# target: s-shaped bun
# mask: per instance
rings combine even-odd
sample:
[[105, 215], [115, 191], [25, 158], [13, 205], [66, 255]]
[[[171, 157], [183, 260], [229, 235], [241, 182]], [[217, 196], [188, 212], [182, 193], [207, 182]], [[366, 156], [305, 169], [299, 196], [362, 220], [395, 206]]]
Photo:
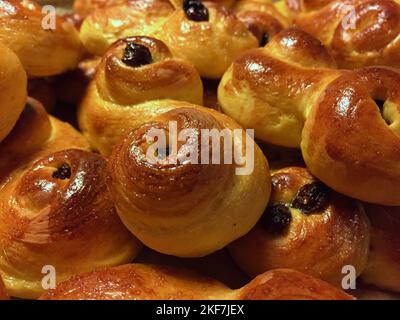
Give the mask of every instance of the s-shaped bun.
[[[265, 208], [269, 198], [270, 188], [270, 179], [267, 161], [261, 151], [251, 138], [233, 120], [214, 110], [187, 104], [186, 107], [175, 108], [134, 129], [114, 150], [109, 160], [109, 178], [107, 182], [118, 212], [123, 222], [144, 244], [159, 252], [184, 257], [194, 257], [203, 256], [218, 250], [248, 232], [257, 222]], [[185, 138], [178, 141], [175, 150], [147, 142], [148, 135], [155, 130], [162, 131], [168, 140], [171, 123], [175, 123], [179, 137], [186, 128]], [[254, 146], [254, 152], [245, 155], [244, 162], [229, 158], [229, 151], [232, 155], [238, 152], [244, 154]], [[151, 156], [153, 152], [164, 155], [164, 160], [154, 161]], [[215, 151], [220, 154], [220, 162], [216, 163], [214, 159]], [[217, 141], [222, 141], [220, 146], [215, 145], [215, 130], [217, 134]], [[240, 173], [241, 168], [248, 171]]]
[[298, 299], [307, 300], [353, 300], [353, 297], [338, 289], [320, 280], [293, 270], [281, 269], [270, 271], [258, 277], [240, 289], [234, 290], [215, 280], [185, 269], [143, 264], [131, 264], [122, 266], [100, 270], [78, 276], [60, 284], [57, 288], [44, 294], [40, 299], [45, 300], [87, 300], [91, 299], [98, 300], [294, 300]]
[[[73, 275], [93, 270], [100, 267], [111, 266], [129, 262], [136, 254], [140, 246], [138, 242], [125, 228], [118, 217], [105, 184], [106, 160], [99, 155], [84, 150], [89, 147], [83, 137], [70, 126], [46, 114], [42, 106], [33, 100], [29, 100], [27, 107], [13, 132], [0, 145], [2, 156], [0, 163], [0, 270], [8, 293], [12, 296], [22, 298], [36, 298], [43, 292], [42, 281], [43, 277], [42, 268], [49, 266], [53, 267], [57, 281], [62, 281]], [[80, 149], [66, 149], [72, 147]]]
[[332, 59], [322, 45], [308, 34], [298, 29], [287, 29], [276, 36], [263, 48], [250, 50], [237, 59], [225, 74], [220, 84], [218, 93], [219, 101], [223, 110], [246, 128], [255, 128], [256, 137], [274, 144], [290, 147], [301, 147], [304, 159], [312, 174], [336, 191], [351, 197], [370, 202], [387, 205], [400, 205], [400, 115], [398, 111], [400, 92], [398, 85], [400, 81], [400, 74], [398, 70], [381, 67], [371, 67], [355, 71], [335, 70]]
[[[73, 25], [67, 22], [62, 17], [46, 17], [39, 5], [32, 1], [28, 0], [21, 1], [17, 0], [0, 0], [0, 42], [6, 45], [16, 53], [20, 59], [29, 77], [41, 77], [53, 75], [61, 73], [67, 70], [75, 68], [82, 57], [83, 51], [78, 32]], [[43, 27], [47, 24], [49, 29]], [[54, 26], [52, 23], [52, 19], [54, 19]]]
[[362, 273], [366, 264], [369, 248], [369, 223], [361, 203], [338, 194], [314, 178], [307, 169], [298, 167], [288, 167], [274, 172], [272, 176], [272, 190], [271, 197], [268, 207], [260, 221], [252, 231], [229, 246], [230, 253], [239, 266], [250, 276], [255, 276], [269, 270], [277, 268], [289, 268], [297, 270], [321, 279], [339, 287], [343, 277], [342, 268], [347, 265], [352, 265], [356, 270], [358, 276]]
[[336, 0], [309, 1], [305, 0], [285, 0], [286, 5], [279, 4], [293, 19], [294, 24], [319, 39], [329, 50], [337, 62], [340, 68], [353, 69], [365, 66], [385, 65], [395, 67], [400, 67], [400, 3], [395, 0], [354, 0], [350, 1]]
[[80, 107], [78, 116], [80, 127], [94, 148], [98, 149], [102, 154], [109, 155], [114, 145], [127, 133], [134, 127], [144, 122], [149, 121], [159, 113], [170, 109], [179, 102], [169, 103], [166, 99], [180, 100], [202, 105], [203, 99], [203, 88], [201, 80], [195, 68], [189, 63], [184, 60], [173, 57], [167, 46], [159, 40], [147, 37], [132, 37], [117, 41], [107, 52], [98, 67], [95, 78], [89, 86], [87, 93]]

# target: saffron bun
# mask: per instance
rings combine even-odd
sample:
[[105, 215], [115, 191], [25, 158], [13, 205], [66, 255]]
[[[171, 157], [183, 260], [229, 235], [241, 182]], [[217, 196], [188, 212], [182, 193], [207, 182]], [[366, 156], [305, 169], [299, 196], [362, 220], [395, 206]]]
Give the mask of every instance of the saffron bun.
[[371, 246], [367, 266], [362, 275], [363, 281], [379, 288], [393, 291], [400, 292], [400, 263], [399, 256], [400, 236], [397, 234], [400, 226], [400, 211], [399, 207], [388, 207], [366, 204], [366, 210], [371, 222]]
[[14, 126], [18, 119], [24, 107], [27, 94], [27, 76], [19, 59], [13, 52], [4, 45], [0, 44], [1, 57], [0, 58], [0, 138], [0, 142], [7, 136]]
[[[109, 5], [102, 7], [96, 9], [86, 17], [81, 26], [80, 33], [80, 37], [86, 50], [94, 55], [102, 56], [107, 50], [111, 44], [120, 39], [132, 36], [148, 36], [153, 34], [155, 28], [165, 20], [169, 15], [173, 13], [174, 9], [169, 0], [138, 0], [134, 1], [126, 0], [113, 5]], [[115, 23], [110, 23], [110, 21], [115, 21]]]
[[259, 222], [248, 234], [228, 246], [230, 253], [238, 265], [250, 276], [255, 276], [269, 270], [280, 268], [291, 268], [324, 280], [339, 287], [343, 277], [342, 268], [347, 265], [352, 265], [359, 276], [365, 268], [368, 256], [370, 236], [369, 223], [368, 219], [361, 204], [355, 200], [345, 197], [331, 190], [313, 177], [307, 169], [299, 167], [289, 167], [273, 172], [272, 177], [272, 188], [271, 197], [268, 207]]
[[8, 155], [0, 160], [0, 272], [9, 296], [21, 298], [37, 298], [43, 291], [42, 282], [43, 276], [42, 269], [45, 265], [54, 267], [57, 281], [65, 280], [73, 275], [104, 267], [130, 262], [140, 248], [140, 244], [123, 225], [117, 215], [105, 183], [106, 160], [99, 155], [88, 151], [88, 145], [84, 138], [69, 125], [47, 115], [41, 104], [30, 99], [20, 119], [12, 133], [0, 145], [1, 154]]
[[43, 27], [43, 25], [53, 27], [52, 23], [53, 19], [42, 12], [42, 8], [34, 2], [29, 0], [24, 1], [12, 0], [0, 0], [0, 42], [6, 45], [17, 54], [29, 77], [43, 77], [58, 74], [77, 66], [83, 54], [83, 50], [78, 33], [74, 26], [60, 17], [54, 17], [54, 29], [49, 30]]
[[95, 9], [100, 8], [116, 5], [122, 4], [126, 2], [126, 0], [75, 0], [73, 4], [73, 9], [74, 13], [78, 14], [79, 16], [84, 18], [94, 11]]
[[293, 17], [293, 23], [302, 29], [319, 39], [329, 50], [337, 62], [340, 68], [353, 69], [368, 66], [384, 65], [394, 67], [400, 67], [400, 26], [398, 22], [400, 18], [400, 3], [396, 0], [361, 0], [341, 1], [324, 0], [320, 1], [286, 0], [280, 5], [287, 14]]
[[109, 155], [114, 145], [132, 128], [144, 122], [149, 121], [158, 114], [181, 105], [178, 101], [170, 103], [167, 99], [181, 100], [200, 105], [203, 103], [203, 87], [200, 77], [194, 67], [186, 61], [172, 56], [167, 46], [159, 40], [147, 37], [133, 37], [120, 40], [113, 44], [104, 56], [97, 70], [94, 80], [90, 83], [86, 94], [80, 106], [78, 114], [79, 124], [81, 129], [93, 147], [105, 155]]
[[56, 289], [48, 291], [39, 299], [46, 300], [167, 300], [292, 300], [296, 299], [311, 300], [351, 300], [355, 298], [342, 291], [322, 281], [293, 270], [281, 269], [270, 271], [258, 277], [240, 289], [234, 290], [211, 278], [205, 277], [189, 270], [154, 265], [138, 264], [131, 264], [112, 268], [104, 269], [78, 276], [60, 284]]
[[235, 5], [234, 10], [238, 18], [245, 23], [248, 28], [257, 38], [261, 46], [264, 46], [269, 40], [269, 38], [273, 36], [290, 25], [290, 21], [282, 14], [279, 11], [270, 0], [238, 0]]
[[[158, 252], [183, 257], [199, 257], [215, 252], [248, 232], [256, 223], [267, 205], [270, 191], [270, 178], [267, 160], [249, 135], [231, 119], [212, 109], [187, 104], [160, 114], [149, 122], [135, 128], [115, 147], [109, 160], [107, 183], [120, 216], [127, 228], [146, 245]], [[153, 130], [158, 130], [168, 136], [170, 132], [170, 123], [176, 123], [176, 130], [179, 135], [186, 129], [185, 138], [180, 138], [173, 150], [159, 144], [154, 145], [147, 139]], [[219, 147], [208, 139], [208, 134], [213, 135], [211, 130], [223, 134], [225, 143]], [[164, 154], [164, 158], [159, 161], [152, 156], [155, 148], [158, 155]], [[217, 151], [221, 157], [217, 164], [213, 159]], [[245, 155], [241, 161], [236, 158], [238, 152]], [[254, 153], [248, 154], [245, 150], [251, 150], [254, 146]], [[230, 157], [230, 153], [235, 155], [235, 160]], [[196, 155], [202, 155], [195, 159]]]
[[333, 69], [335, 63], [320, 42], [299, 29], [292, 28], [283, 31], [271, 39], [270, 43], [263, 48], [249, 50], [235, 61], [223, 77], [218, 90], [218, 98], [223, 111], [247, 128], [255, 128], [255, 136], [266, 142], [287, 147], [300, 147], [305, 161], [312, 174], [334, 190], [347, 196], [368, 202], [392, 206], [400, 204], [400, 183], [399, 114], [397, 110], [400, 93], [399, 87], [400, 75], [398, 70], [382, 67], [372, 67], [351, 71]]
[[232, 11], [226, 7], [213, 2], [204, 2], [196, 1], [196, 5], [192, 3], [184, 3], [183, 7], [175, 10], [154, 32], [154, 37], [158, 38], [164, 42], [170, 48], [173, 55], [190, 61], [196, 68], [202, 77], [213, 79], [219, 79], [237, 56], [248, 49], [258, 47], [258, 42], [256, 37], [249, 31], [244, 23], [238, 19]]

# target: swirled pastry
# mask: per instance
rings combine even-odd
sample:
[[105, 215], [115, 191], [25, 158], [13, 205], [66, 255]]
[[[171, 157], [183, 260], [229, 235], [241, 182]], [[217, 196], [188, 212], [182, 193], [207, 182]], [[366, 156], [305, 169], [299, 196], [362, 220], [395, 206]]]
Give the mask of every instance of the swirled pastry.
[[[2, 157], [0, 164], [0, 269], [7, 291], [11, 296], [23, 298], [36, 298], [43, 292], [43, 268], [53, 267], [56, 281], [62, 281], [76, 274], [93, 270], [100, 267], [111, 266], [129, 262], [136, 254], [140, 245], [124, 227], [116, 213], [105, 183], [105, 173], [106, 161], [101, 156], [82, 150], [88, 147], [82, 136], [68, 125], [48, 116], [37, 102], [30, 100], [14, 131], [0, 145], [0, 150], [8, 157]], [[65, 149], [69, 147], [76, 147], [81, 149]]]
[[122, 4], [126, 2], [126, 0], [75, 0], [73, 4], [73, 8], [75, 13], [79, 14], [79, 16], [84, 17], [88, 16], [91, 13], [96, 9], [114, 5]]
[[29, 77], [40, 77], [58, 74], [77, 66], [83, 52], [78, 33], [73, 25], [67, 22], [60, 17], [50, 16], [49, 13], [42, 13], [42, 8], [34, 2], [29, 0], [20, 1], [16, 0], [0, 0], [0, 42], [6, 45], [16, 53], [20, 59]]
[[307, 169], [298, 167], [289, 167], [274, 172], [272, 176], [272, 190], [271, 197], [268, 207], [260, 221], [252, 231], [229, 246], [231, 254], [239, 266], [251, 276], [255, 276], [269, 270], [279, 268], [288, 268], [295, 269], [339, 286], [343, 277], [342, 268], [347, 265], [353, 266], [359, 276], [363, 271], [367, 260], [369, 248], [369, 222], [360, 203], [356, 201], [345, 197], [331, 190], [312, 176]]
[[288, 147], [301, 147], [305, 161], [312, 174], [335, 190], [348, 196], [369, 202], [388, 205], [400, 205], [400, 153], [399, 126], [400, 116], [398, 110], [400, 73], [396, 70], [383, 67], [372, 67], [359, 70], [353, 72], [333, 69], [334, 63], [322, 45], [309, 35], [297, 29], [288, 29], [276, 35], [266, 47], [248, 51], [236, 60], [225, 74], [219, 86], [218, 98], [223, 111], [247, 128], [255, 128], [255, 136], [267, 142]]
[[366, 204], [366, 210], [371, 222], [371, 246], [367, 266], [362, 276], [363, 280], [368, 283], [384, 289], [400, 292], [400, 237], [398, 231], [400, 227], [400, 222], [399, 207], [388, 207]]
[[178, 9], [165, 20], [155, 32], [154, 36], [165, 42], [171, 50], [174, 56], [189, 60], [196, 68], [202, 77], [216, 79], [220, 78], [231, 63], [239, 54], [248, 49], [253, 48], [258, 46], [258, 42], [255, 36], [247, 29], [246, 25], [237, 18], [232, 11], [225, 7], [212, 2], [188, 1], [183, 2], [182, 8]]
[[330, 51], [341, 68], [352, 69], [367, 66], [383, 65], [396, 67], [400, 67], [400, 2], [396, 0], [321, 0], [317, 1], [297, 0], [284, 0], [283, 10], [293, 17], [293, 23], [319, 39]]
[[146, 37], [133, 37], [117, 41], [106, 53], [97, 69], [94, 81], [90, 85], [79, 110], [79, 123], [81, 129], [92, 145], [103, 154], [108, 155], [111, 151], [113, 146], [132, 128], [144, 122], [149, 121], [159, 113], [175, 107], [179, 102], [169, 102], [164, 99], [181, 100], [201, 105], [203, 101], [203, 89], [201, 79], [193, 66], [184, 60], [173, 57], [165, 44], [158, 40]]
[[[121, 219], [131, 232], [149, 247], [159, 252], [184, 257], [204, 256], [220, 249], [249, 231], [256, 223], [266, 206], [270, 191], [270, 181], [268, 165], [264, 155], [251, 138], [231, 119], [214, 110], [187, 104], [187, 107], [175, 108], [132, 130], [120, 144], [116, 146], [109, 160], [109, 178], [107, 182]], [[176, 147], [172, 147], [151, 143], [148, 137], [155, 130], [161, 131], [168, 139], [171, 132], [171, 123], [176, 123], [176, 131], [179, 136]], [[236, 152], [246, 154], [244, 161], [237, 161]], [[223, 140], [219, 146], [215, 144], [215, 136], [219, 141]], [[153, 154], [161, 157], [160, 162], [153, 158]], [[218, 161], [213, 160], [219, 155]], [[235, 154], [235, 159], [230, 158]]]
[[144, 36], [152, 35], [155, 28], [167, 18], [174, 11], [173, 7], [168, 0], [137, 0], [135, 1], [125, 0], [113, 5], [108, 5], [94, 10], [84, 21], [80, 30], [80, 37], [86, 49], [91, 53], [95, 55], [103, 55], [112, 43], [119, 39], [134, 36]]
[[133, 264], [100, 270], [75, 277], [59, 285], [55, 290], [51, 290], [42, 296], [42, 300], [86, 300], [90, 299], [111, 300], [201, 300], [209, 299], [222, 300], [293, 300], [297, 299], [310, 300], [352, 300], [351, 296], [336, 288], [322, 281], [293, 270], [283, 269], [274, 270], [261, 275], [240, 289], [232, 290], [216, 280], [202, 276], [194, 272], [183, 269], [152, 265], [138, 264]]
[[3, 45], [0, 44], [0, 53], [1, 51], [0, 60], [0, 142], [7, 136], [14, 126], [18, 119], [24, 107], [27, 93], [27, 76], [19, 59], [12, 51]]

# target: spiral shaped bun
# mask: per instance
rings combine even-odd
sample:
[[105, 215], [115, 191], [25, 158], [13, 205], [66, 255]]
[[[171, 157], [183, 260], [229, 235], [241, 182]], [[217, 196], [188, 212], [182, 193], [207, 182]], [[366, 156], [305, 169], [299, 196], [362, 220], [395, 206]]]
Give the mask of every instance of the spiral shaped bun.
[[[46, 266], [54, 266], [57, 281], [64, 280], [72, 275], [92, 270], [96, 268], [129, 262], [139, 249], [139, 244], [125, 228], [118, 217], [105, 184], [105, 172], [106, 162], [101, 156], [85, 151], [89, 147], [84, 138], [70, 126], [48, 115], [37, 101], [30, 99], [15, 128], [0, 145], [2, 155], [0, 163], [0, 272], [10, 295], [23, 298], [36, 298], [43, 290], [41, 282], [43, 277], [42, 268]], [[64, 150], [70, 146], [82, 149]]]
[[367, 204], [366, 210], [371, 222], [371, 249], [369, 255], [367, 266], [362, 276], [363, 281], [383, 289], [400, 292], [400, 254], [399, 250], [400, 244], [400, 237], [398, 233], [400, 226], [400, 222], [399, 207], [386, 207]]
[[[186, 257], [204, 256], [221, 248], [249, 231], [257, 221], [265, 208], [268, 201], [270, 190], [270, 179], [267, 161], [259, 148], [254, 145], [254, 153], [249, 154], [242, 166], [236, 159], [229, 158], [228, 153], [234, 149], [243, 153], [255, 143], [236, 123], [227, 117], [211, 109], [193, 106], [188, 104], [186, 108], [177, 108], [160, 115], [151, 122], [135, 128], [114, 150], [109, 161], [109, 176], [108, 185], [122, 220], [135, 236], [152, 249], [167, 254]], [[175, 121], [178, 135], [187, 128], [186, 137], [176, 145], [175, 151], [165, 151], [166, 146], [153, 146], [146, 143], [147, 136], [156, 130], [163, 132], [168, 139], [171, 125]], [[224, 136], [224, 141], [229, 144], [221, 143], [219, 150], [206, 135], [214, 136], [212, 132], [207, 133], [203, 130], [213, 130]], [[150, 148], [157, 147], [158, 154], [166, 154], [165, 160], [157, 161], [151, 158], [152, 152]], [[242, 174], [237, 174], [237, 169], [250, 164], [254, 155], [253, 170]], [[220, 154], [220, 165], [210, 158], [215, 155], [214, 150]], [[197, 159], [185, 159], [188, 153], [198, 155]], [[232, 131], [236, 129], [240, 131], [240, 138]]]
[[305, 124], [301, 146], [305, 162], [314, 175], [331, 187], [339, 192], [364, 201], [387, 205], [400, 205], [400, 115], [399, 111], [400, 95], [400, 71], [393, 69], [387, 69], [383, 67], [372, 67], [344, 74], [330, 84], [326, 89], [318, 102], [312, 109]]
[[272, 177], [272, 193], [269, 205], [262, 218], [253, 230], [246, 235], [229, 246], [231, 254], [239, 266], [245, 270], [249, 275], [254, 276], [275, 268], [291, 268], [319, 278], [335, 285], [339, 286], [343, 277], [342, 268], [346, 265], [353, 265], [358, 275], [364, 270], [367, 259], [369, 247], [369, 222], [360, 203], [340, 195], [331, 190], [313, 177], [306, 168], [290, 167], [275, 171]]
[[[168, 0], [138, 0], [136, 1], [124, 0], [112, 5], [108, 5], [95, 9], [92, 13], [87, 16], [82, 25], [80, 31], [80, 37], [85, 47], [90, 53], [100, 56], [104, 54], [112, 43], [119, 39], [131, 36], [147, 36], [153, 34], [154, 29], [166, 19], [174, 11], [173, 7]], [[110, 23], [110, 21], [117, 21], [117, 23]]]
[[55, 290], [51, 290], [42, 296], [41, 300], [87, 300], [91, 299], [108, 300], [210, 300], [289, 300], [296, 299], [321, 300], [350, 300], [352, 297], [324, 282], [292, 270], [281, 269], [268, 272], [252, 281], [247, 285], [237, 290], [232, 290], [216, 280], [202, 276], [194, 272], [183, 269], [152, 265], [138, 264], [131, 264], [122, 266], [100, 270], [75, 277], [60, 284]]
[[125, 0], [75, 0], [73, 4], [73, 8], [75, 13], [79, 14], [80, 17], [86, 17], [96, 9], [125, 3], [127, 1]]
[[399, 136], [399, 89], [400, 73], [396, 70], [383, 67], [370, 67], [354, 71], [336, 70], [330, 56], [317, 40], [298, 29], [287, 29], [276, 36], [263, 48], [248, 51], [236, 60], [223, 77], [218, 90], [219, 101], [224, 111], [245, 127], [254, 128], [256, 136], [267, 142], [288, 147], [301, 147], [305, 161], [312, 174], [336, 191], [359, 200], [386, 205], [400, 205]]
[[2, 280], [0, 276], [0, 300], [8, 300], [9, 298], [8, 294], [6, 292], [3, 281]]
[[165, 20], [157, 30], [154, 35], [164, 41], [171, 50], [174, 55], [189, 60], [194, 65], [202, 77], [216, 79], [220, 78], [231, 63], [239, 54], [248, 49], [253, 48], [258, 46], [258, 42], [255, 36], [247, 29], [246, 25], [237, 18], [229, 9], [216, 3], [195, 1], [190, 4], [184, 4], [182, 8], [177, 10]]
[[132, 128], [144, 122], [149, 121], [156, 115], [166, 109], [170, 110], [176, 103], [169, 103], [161, 100], [170, 99], [181, 100], [201, 105], [203, 100], [203, 89], [201, 79], [193, 66], [184, 60], [172, 57], [171, 53], [164, 43], [153, 38], [143, 37], [132, 37], [117, 42], [107, 51], [98, 67], [94, 81], [89, 86], [88, 91], [80, 107], [79, 114], [79, 121], [81, 129], [92, 145], [102, 153], [108, 155], [111, 151], [113, 146]]
[[269, 38], [273, 36], [285, 28], [289, 27], [289, 21], [285, 16], [281, 14], [271, 1], [267, 0], [239, 0], [235, 5], [234, 9], [238, 18], [245, 23], [248, 28], [257, 38], [261, 46], [264, 46], [269, 40]]
[[286, 10], [293, 18], [294, 24], [318, 38], [330, 51], [341, 68], [353, 69], [365, 66], [383, 65], [396, 67], [400, 66], [400, 22], [400, 3], [395, 0], [358, 0], [334, 1], [330, 0], [316, 1], [286, 0]]
[[7, 136], [14, 126], [18, 119], [24, 107], [27, 93], [27, 77], [22, 65], [17, 56], [9, 49], [3, 45], [0, 44], [0, 49], [1, 53], [0, 60], [0, 105], [0, 142]]
[[5, 44], [17, 54], [21, 61], [29, 77], [40, 77], [54, 75], [76, 67], [81, 57], [83, 52], [78, 33], [73, 25], [67, 22], [60, 17], [57, 16], [53, 26], [53, 17], [42, 13], [42, 8], [32, 1], [28, 0], [23, 1], [13, 0], [0, 0], [0, 42]]

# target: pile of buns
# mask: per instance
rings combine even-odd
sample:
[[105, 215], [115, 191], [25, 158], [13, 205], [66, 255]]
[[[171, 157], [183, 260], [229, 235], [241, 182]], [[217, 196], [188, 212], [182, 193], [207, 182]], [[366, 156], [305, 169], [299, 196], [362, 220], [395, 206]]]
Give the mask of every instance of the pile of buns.
[[[76, 0], [70, 13], [54, 17], [34, 1], [0, 0], [0, 217], [0, 298], [60, 299], [354, 299], [358, 292], [345, 284], [352, 272], [357, 285], [395, 293], [400, 292], [400, 68], [400, 0], [206, 0]], [[169, 134], [171, 122], [180, 130], [190, 129], [186, 140], [178, 143], [181, 148], [202, 137], [202, 129], [244, 133], [231, 136], [230, 144], [242, 151], [253, 145], [253, 171], [246, 175], [236, 173], [246, 163], [195, 163], [188, 161], [150, 161], [148, 135], [153, 128]], [[46, 286], [49, 265], [55, 276], [55, 286]], [[225, 281], [214, 268], [224, 275], [233, 274], [231, 281]], [[54, 18], [51, 30], [42, 21]], [[167, 160], [175, 155], [163, 150]], [[243, 129], [255, 129], [253, 136]], [[228, 144], [220, 145], [223, 155]]]

